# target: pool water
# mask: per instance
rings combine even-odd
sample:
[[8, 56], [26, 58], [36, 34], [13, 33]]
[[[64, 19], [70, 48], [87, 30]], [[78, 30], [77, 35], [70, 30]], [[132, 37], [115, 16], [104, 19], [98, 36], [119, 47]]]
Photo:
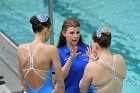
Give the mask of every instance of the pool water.
[[[115, 53], [119, 53], [120, 54], [125, 58], [127, 66], [127, 75], [125, 80], [124, 81], [124, 85], [122, 93], [139, 93], [140, 85], [140, 43], [138, 43], [140, 40], [140, 26], [139, 28], [140, 20], [140, 1], [138, 0], [103, 0], [70, 0], [72, 1], [66, 0], [53, 0], [53, 10], [54, 32], [54, 44], [57, 45], [59, 34], [60, 33], [62, 24], [65, 19], [71, 17], [77, 18], [80, 22], [81, 26], [81, 33], [85, 42], [89, 44], [93, 43], [92, 42], [91, 38], [92, 34], [97, 28], [108, 27], [109, 27], [113, 35], [112, 42], [110, 50], [115, 54]], [[18, 45], [24, 43], [31, 42], [33, 39], [33, 33], [31, 28], [31, 24], [29, 22], [30, 17], [33, 15], [42, 13], [43, 14], [48, 14], [48, 1], [46, 0], [34, 0], [29, 2], [29, 0], [0, 0], [0, 30], [4, 32], [8, 37]]]

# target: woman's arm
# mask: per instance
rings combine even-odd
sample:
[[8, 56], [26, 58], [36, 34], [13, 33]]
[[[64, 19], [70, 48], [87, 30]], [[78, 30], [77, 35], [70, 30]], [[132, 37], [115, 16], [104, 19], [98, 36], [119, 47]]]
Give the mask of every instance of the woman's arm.
[[[71, 52], [70, 56], [64, 66], [62, 67], [63, 77], [65, 79], [69, 73], [70, 67], [71, 67], [71, 63], [74, 58], [82, 52], [80, 52], [76, 53], [77, 49], [77, 47], [74, 47], [70, 50]], [[53, 78], [53, 82], [55, 86], [56, 83], [56, 75], [54, 74], [52, 74]], [[55, 72], [54, 69], [53, 67], [53, 72]], [[61, 61], [61, 60], [60, 59], [60, 61]]]
[[75, 47], [71, 48], [70, 52], [71, 50], [70, 56], [65, 64], [62, 69], [63, 74], [64, 78], [64, 79], [68, 76], [71, 65], [72, 60], [78, 55], [82, 53], [80, 52], [76, 53], [77, 49], [77, 47]]
[[27, 91], [27, 87], [25, 82], [24, 79], [22, 68], [21, 63], [23, 63], [24, 59], [23, 61], [22, 48], [22, 46], [19, 46], [17, 50], [17, 56], [18, 60], [17, 58], [18, 64], [18, 68], [20, 80], [22, 85], [23, 85], [26, 92], [27, 93], [29, 93]]
[[55, 86], [55, 90], [51, 93], [56, 93], [54, 92], [59, 93], [64, 93], [64, 81], [63, 77], [62, 70], [59, 57], [57, 48], [56, 47], [52, 47], [53, 52], [52, 52], [51, 56], [52, 54], [52, 60], [54, 68], [55, 74], [56, 80], [55, 78], [56, 85]]
[[91, 64], [93, 63], [88, 63], [86, 67], [85, 68], [83, 77], [80, 82], [79, 84], [80, 90], [81, 93], [87, 93], [88, 90], [92, 80], [93, 75], [92, 77], [92, 71], [91, 73], [92, 69], [91, 65], [92, 66]]
[[65, 64], [62, 68], [63, 75], [64, 79], [68, 76], [71, 65], [72, 60], [71, 56], [70, 56]]

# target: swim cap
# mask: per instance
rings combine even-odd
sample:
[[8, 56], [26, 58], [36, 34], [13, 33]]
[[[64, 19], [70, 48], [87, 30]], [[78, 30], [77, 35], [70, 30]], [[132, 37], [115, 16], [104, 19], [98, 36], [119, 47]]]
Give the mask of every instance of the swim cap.
[[46, 22], [48, 20], [48, 16], [41, 14], [40, 15], [36, 15], [36, 16], [40, 22]]

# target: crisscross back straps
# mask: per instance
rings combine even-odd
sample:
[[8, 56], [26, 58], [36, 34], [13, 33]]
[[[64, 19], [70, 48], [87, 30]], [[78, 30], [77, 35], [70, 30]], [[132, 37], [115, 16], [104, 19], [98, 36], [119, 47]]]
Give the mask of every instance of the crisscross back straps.
[[29, 45], [28, 43], [27, 47], [30, 58], [30, 69], [33, 69], [33, 57], [38, 48], [43, 44], [39, 44], [35, 49], [35, 51], [34, 49], [32, 56], [31, 54], [29, 46]]

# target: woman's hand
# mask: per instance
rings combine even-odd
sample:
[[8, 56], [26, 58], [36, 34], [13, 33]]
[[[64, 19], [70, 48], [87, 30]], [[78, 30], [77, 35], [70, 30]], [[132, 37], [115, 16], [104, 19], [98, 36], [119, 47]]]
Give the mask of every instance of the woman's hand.
[[98, 60], [97, 54], [98, 53], [94, 51], [90, 45], [88, 48], [87, 46], [87, 52], [86, 52], [89, 58], [89, 61], [94, 61]]
[[76, 57], [78, 57], [76, 56], [82, 53], [80, 52], [76, 53], [78, 47], [76, 46], [72, 47], [71, 46], [70, 53], [71, 51], [70, 56], [71, 61], [72, 60]]
[[53, 89], [51, 93], [58, 93], [54, 90]]

